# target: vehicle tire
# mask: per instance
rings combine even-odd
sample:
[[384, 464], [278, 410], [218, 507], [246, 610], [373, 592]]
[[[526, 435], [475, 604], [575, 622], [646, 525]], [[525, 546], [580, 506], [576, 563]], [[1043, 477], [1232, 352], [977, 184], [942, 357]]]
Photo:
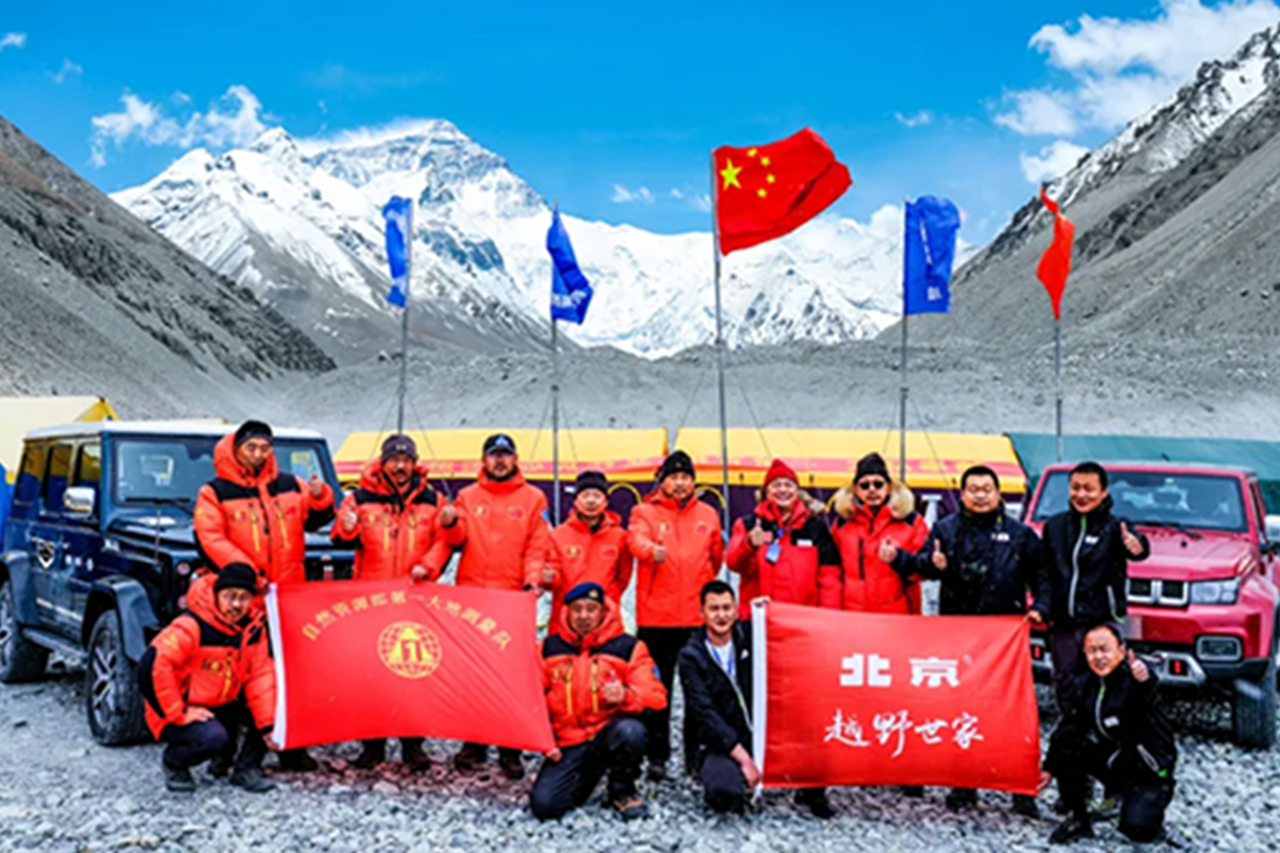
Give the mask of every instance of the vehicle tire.
[[114, 610], [108, 610], [99, 616], [90, 635], [85, 673], [85, 696], [87, 717], [92, 735], [98, 743], [109, 746], [130, 744], [142, 740], [146, 732], [143, 704], [136, 677], [135, 666], [126, 658], [118, 616]]
[[11, 684], [37, 679], [45, 673], [49, 654], [47, 650], [24, 638], [18, 625], [12, 583], [7, 579], [0, 581], [0, 682]]
[[1268, 749], [1276, 743], [1277, 683], [1276, 663], [1274, 653], [1261, 678], [1255, 682], [1237, 681], [1234, 689], [1232, 707], [1233, 735], [1236, 743], [1245, 748]]

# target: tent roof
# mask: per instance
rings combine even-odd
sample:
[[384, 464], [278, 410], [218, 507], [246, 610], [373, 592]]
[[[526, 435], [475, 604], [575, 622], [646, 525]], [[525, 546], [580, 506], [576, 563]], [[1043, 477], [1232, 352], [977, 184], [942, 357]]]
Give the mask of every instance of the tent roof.
[[[730, 483], [740, 485], [759, 485], [773, 457], [784, 459], [799, 473], [803, 487], [836, 488], [849, 484], [858, 459], [870, 452], [880, 452], [892, 473], [899, 468], [899, 435], [898, 431], [797, 429], [729, 429]], [[1004, 493], [1018, 493], [1025, 489], [1025, 478], [1012, 445], [1005, 436], [995, 435], [909, 431], [907, 435], [907, 481], [912, 488], [957, 489], [961, 473], [973, 464], [986, 464], [998, 473]], [[705, 428], [684, 428], [678, 432], [675, 446], [691, 454], [703, 482], [719, 482], [721, 462], [720, 430]]]
[[54, 425], [82, 421], [97, 421], [115, 419], [119, 417], [104, 398], [96, 396], [49, 396], [45, 397], [0, 397], [0, 462], [11, 471], [15, 470], [19, 462], [24, 437], [33, 430]]
[[[610, 479], [637, 482], [651, 481], [667, 452], [668, 438], [665, 428], [649, 429], [604, 429], [560, 430], [560, 473], [562, 478], [574, 478], [579, 470], [602, 470]], [[553, 465], [552, 430], [490, 429], [416, 430], [405, 431], [417, 444], [420, 458], [426, 462], [433, 477], [452, 478], [475, 478], [480, 468], [481, 450], [485, 437], [501, 431], [512, 437], [519, 451], [521, 469], [529, 480], [550, 480], [554, 477]], [[352, 432], [334, 455], [340, 479], [347, 481], [356, 478], [366, 462], [378, 457], [382, 442], [391, 432]]]

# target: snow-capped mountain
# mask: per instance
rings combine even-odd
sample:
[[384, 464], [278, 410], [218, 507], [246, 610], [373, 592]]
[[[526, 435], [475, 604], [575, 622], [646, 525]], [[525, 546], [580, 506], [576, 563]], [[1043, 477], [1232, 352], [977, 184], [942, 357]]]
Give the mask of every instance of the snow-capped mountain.
[[[348, 361], [392, 345], [398, 316], [382, 299], [388, 285], [380, 208], [393, 193], [416, 200], [411, 292], [417, 336], [483, 349], [546, 340], [550, 268], [544, 245], [550, 206], [502, 160], [444, 120], [431, 120], [321, 140], [294, 139], [281, 128], [268, 130], [249, 148], [217, 155], [194, 149], [148, 184], [114, 194], [118, 202], [211, 267], [256, 290], [313, 335], [336, 359]], [[871, 336], [897, 318], [899, 299], [901, 218], [887, 207], [868, 225], [832, 217], [821, 218], [785, 239], [731, 255], [721, 267], [727, 339], [734, 346], [804, 338], [827, 342]], [[666, 235], [564, 216], [575, 251], [596, 292], [586, 325], [561, 329], [580, 345], [609, 345], [654, 358], [714, 339], [711, 234]]]

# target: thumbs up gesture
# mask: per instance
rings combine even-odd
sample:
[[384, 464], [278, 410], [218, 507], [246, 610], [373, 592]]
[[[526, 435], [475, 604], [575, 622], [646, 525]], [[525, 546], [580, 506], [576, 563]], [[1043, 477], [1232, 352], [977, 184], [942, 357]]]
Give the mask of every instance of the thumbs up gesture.
[[758, 517], [755, 522], [755, 526], [749, 531], [748, 536], [749, 543], [753, 549], [757, 549], [772, 542], [772, 534], [762, 529], [761, 522]]
[[1133, 556], [1139, 556], [1142, 552], [1142, 545], [1141, 540], [1130, 531], [1127, 524], [1122, 522], [1120, 526], [1122, 539], [1125, 549]]
[[607, 705], [618, 705], [623, 703], [626, 697], [625, 690], [625, 686], [619, 681], [614, 673], [610, 672], [609, 676], [601, 692], [601, 696]]
[[1150, 672], [1144, 661], [1136, 657], [1133, 651], [1129, 650], [1127, 656], [1129, 666], [1134, 678], [1139, 682], [1146, 682], [1150, 677]]
[[878, 549], [878, 555], [880, 560], [889, 565], [897, 557], [899, 549], [894, 542], [887, 537], [881, 540]]
[[940, 540], [935, 539], [934, 544], [934, 548], [931, 559], [934, 566], [937, 570], [942, 571], [946, 570], [948, 565], [947, 556], [942, 552]]
[[351, 506], [344, 507], [340, 515], [342, 528], [345, 533], [354, 533], [358, 525], [359, 519], [358, 513]]
[[450, 527], [457, 521], [457, 511], [452, 503], [445, 503], [439, 511], [438, 518], [442, 527]]

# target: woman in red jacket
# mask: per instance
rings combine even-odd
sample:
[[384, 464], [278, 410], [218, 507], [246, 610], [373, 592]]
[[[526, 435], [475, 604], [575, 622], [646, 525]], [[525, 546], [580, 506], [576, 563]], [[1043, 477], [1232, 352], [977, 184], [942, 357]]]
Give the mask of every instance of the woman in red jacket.
[[838, 605], [842, 610], [883, 613], [921, 613], [918, 585], [901, 576], [880, 557], [881, 544], [886, 541], [909, 553], [917, 553], [928, 537], [928, 527], [915, 509], [914, 495], [904, 484], [892, 482], [883, 458], [878, 453], [872, 453], [859, 460], [851, 488], [842, 489], [836, 496], [834, 509], [839, 518], [832, 534], [841, 556], [840, 600]]

